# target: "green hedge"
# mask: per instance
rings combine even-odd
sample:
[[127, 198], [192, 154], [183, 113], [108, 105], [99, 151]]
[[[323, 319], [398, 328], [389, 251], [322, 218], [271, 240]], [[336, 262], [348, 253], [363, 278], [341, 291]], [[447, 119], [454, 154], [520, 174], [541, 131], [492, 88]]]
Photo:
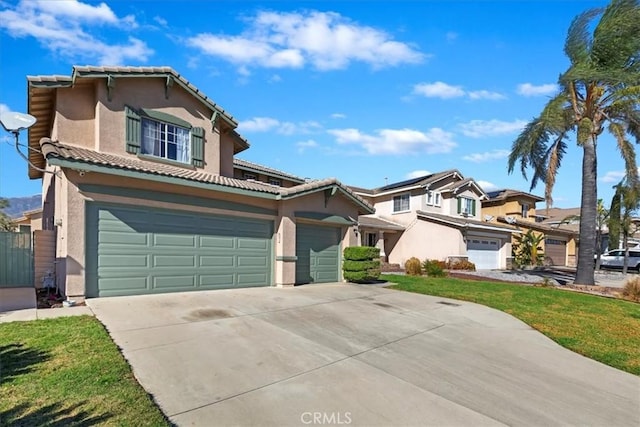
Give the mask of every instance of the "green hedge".
[[361, 246], [352, 246], [344, 249], [344, 260], [360, 261], [371, 260], [380, 257], [380, 249], [375, 247]]
[[372, 269], [380, 269], [380, 261], [378, 260], [356, 261], [350, 260], [343, 260], [343, 271], [364, 271]]
[[379, 259], [380, 249], [373, 247], [348, 247], [344, 249], [343, 271], [345, 280], [352, 282], [368, 282], [377, 280], [380, 275], [380, 261]]

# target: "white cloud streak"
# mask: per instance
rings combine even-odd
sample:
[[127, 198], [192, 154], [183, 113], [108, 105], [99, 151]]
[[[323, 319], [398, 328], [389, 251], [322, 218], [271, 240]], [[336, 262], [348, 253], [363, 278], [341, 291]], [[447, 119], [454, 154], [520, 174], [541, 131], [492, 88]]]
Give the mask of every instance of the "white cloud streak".
[[605, 183], [617, 183], [621, 181], [625, 176], [626, 175], [624, 171], [607, 171], [604, 176], [600, 178], [600, 182], [601, 181]]
[[63, 1], [23, 0], [17, 6], [0, 11], [0, 28], [14, 38], [33, 37], [45, 48], [66, 57], [93, 61], [103, 65], [120, 65], [128, 61], [145, 62], [153, 53], [146, 43], [138, 39], [127, 35], [124, 43], [114, 43], [102, 41], [92, 33], [92, 26], [107, 26], [125, 31], [137, 27], [136, 19], [130, 15], [121, 18], [117, 17], [107, 4], [90, 5], [76, 0]]
[[496, 92], [485, 90], [466, 91], [462, 86], [456, 85], [451, 85], [441, 81], [435, 81], [437, 82], [427, 83], [425, 82], [414, 85], [413, 90], [413, 94], [431, 98], [449, 99], [456, 98], [467, 97], [472, 100], [479, 100], [483, 99], [490, 100], [501, 100], [506, 98], [503, 94]]
[[415, 153], [425, 153], [429, 154], [442, 153], [447, 153], [457, 146], [452, 134], [439, 128], [432, 128], [425, 132], [408, 128], [400, 129], [381, 129], [372, 134], [364, 133], [354, 127], [344, 129], [332, 129], [327, 132], [334, 136], [338, 144], [349, 145], [358, 145], [370, 155], [381, 155], [385, 154], [404, 155]]
[[487, 162], [493, 160], [502, 159], [507, 157], [511, 153], [507, 150], [493, 150], [488, 152], [480, 153], [474, 153], [467, 155], [463, 156], [463, 159], [469, 161], [476, 163], [480, 163]]
[[237, 35], [201, 33], [186, 40], [188, 45], [199, 50], [203, 54], [219, 58], [239, 66], [300, 69], [308, 65], [317, 70], [323, 71], [347, 68], [353, 62], [363, 62], [376, 69], [404, 64], [421, 63], [427, 56], [409, 44], [395, 41], [386, 32], [370, 27], [360, 25], [337, 13], [329, 12], [311, 11], [296, 13], [265, 11], [245, 20], [247, 25], [243, 32]]
[[420, 178], [418, 177], [426, 176], [431, 174], [431, 172], [427, 170], [415, 170], [406, 174], [405, 177], [407, 179]]
[[474, 138], [481, 138], [485, 137], [510, 134], [519, 132], [526, 126], [527, 122], [523, 120], [516, 120], [509, 122], [494, 119], [486, 121], [484, 120], [473, 120], [469, 122], [459, 124], [458, 126], [461, 132], [466, 136]]
[[479, 180], [475, 182], [486, 192], [494, 191], [499, 189], [499, 187], [489, 181]]
[[528, 97], [551, 95], [558, 91], [558, 86], [555, 84], [548, 84], [534, 85], [530, 83], [525, 83], [517, 85], [517, 94]]
[[276, 120], [278, 119], [267, 117], [256, 117], [248, 120], [239, 122], [238, 127], [238, 131], [242, 133], [257, 133], [272, 132], [283, 135], [308, 134], [317, 132], [323, 128], [317, 121], [307, 121], [295, 123], [291, 122]]

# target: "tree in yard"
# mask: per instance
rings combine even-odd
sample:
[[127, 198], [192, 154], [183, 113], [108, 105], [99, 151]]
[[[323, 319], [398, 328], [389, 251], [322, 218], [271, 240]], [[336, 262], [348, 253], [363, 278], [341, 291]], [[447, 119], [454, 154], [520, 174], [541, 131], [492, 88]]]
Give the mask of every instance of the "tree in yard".
[[622, 234], [623, 242], [623, 248], [625, 251], [623, 267], [623, 274], [627, 274], [629, 253], [628, 240], [638, 229], [632, 220], [634, 212], [637, 210], [639, 202], [639, 192], [640, 188], [637, 186], [631, 186], [623, 182], [617, 185], [616, 193], [620, 193], [620, 205], [621, 209], [620, 216], [620, 230]]
[[9, 203], [7, 199], [0, 198], [0, 231], [11, 231], [13, 227], [13, 224], [11, 219], [3, 210], [8, 207], [9, 207]]
[[[548, 205], [553, 205], [552, 192], [560, 165], [568, 147], [567, 140], [570, 134], [575, 134], [578, 147], [582, 148], [580, 244], [578, 251], [578, 263], [575, 283], [594, 285], [594, 264], [597, 209], [597, 144], [599, 135], [606, 129], [613, 135], [625, 164], [627, 182], [634, 187], [638, 181], [635, 148], [629, 138], [634, 138], [636, 143], [640, 143], [640, 5], [639, 0], [613, 0], [606, 8], [589, 10], [577, 16], [570, 25], [565, 42], [564, 51], [570, 61], [570, 66], [559, 78], [559, 93], [549, 100], [539, 116], [529, 122], [513, 144], [508, 161], [508, 172], [512, 173], [517, 163], [526, 180], [528, 168], [532, 170], [531, 191], [539, 181], [545, 183], [545, 198]], [[598, 16], [599, 20], [591, 32], [592, 22]]]
[[611, 205], [609, 210], [610, 214], [608, 222], [608, 246], [609, 250], [617, 249], [619, 248], [620, 232], [620, 225], [621, 217], [620, 219], [621, 207], [621, 197], [619, 184], [614, 187], [617, 190], [612, 198]]
[[543, 233], [537, 233], [532, 230], [529, 230], [525, 233], [515, 237], [516, 242], [513, 248], [514, 256], [516, 265], [521, 267], [532, 266], [539, 266], [543, 264], [544, 254], [541, 245], [545, 237]]

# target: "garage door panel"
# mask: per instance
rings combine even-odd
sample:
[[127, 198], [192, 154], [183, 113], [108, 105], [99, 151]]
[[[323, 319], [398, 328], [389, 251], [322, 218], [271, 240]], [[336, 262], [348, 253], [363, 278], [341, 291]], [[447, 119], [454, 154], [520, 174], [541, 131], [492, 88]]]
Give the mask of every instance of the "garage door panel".
[[296, 235], [296, 254], [297, 258], [296, 267], [296, 283], [311, 283], [334, 282], [339, 280], [340, 256], [340, 228], [305, 224], [298, 224]]
[[271, 282], [271, 261], [273, 223], [267, 220], [237, 219], [230, 217], [185, 214], [151, 208], [124, 208], [97, 204], [87, 211], [94, 216], [88, 219], [88, 224], [95, 223], [93, 241], [87, 240], [87, 250], [95, 252], [95, 261], [89, 261], [86, 265], [94, 265], [96, 284], [92, 296], [131, 295], [135, 294], [251, 286], [268, 286]]
[[500, 246], [497, 240], [482, 238], [476, 238], [470, 237], [467, 241], [467, 254], [469, 261], [475, 264], [477, 269], [496, 269], [500, 267], [500, 263], [499, 252]]
[[126, 255], [104, 255], [100, 256], [99, 261], [99, 267], [115, 267], [119, 268], [138, 267], [146, 268], [149, 266], [148, 259], [147, 255], [144, 254], [140, 255], [134, 255], [128, 254]]
[[196, 255], [184, 255], [180, 256], [176, 255], [167, 256], [162, 255], [158, 256], [153, 256], [153, 267], [196, 267]]

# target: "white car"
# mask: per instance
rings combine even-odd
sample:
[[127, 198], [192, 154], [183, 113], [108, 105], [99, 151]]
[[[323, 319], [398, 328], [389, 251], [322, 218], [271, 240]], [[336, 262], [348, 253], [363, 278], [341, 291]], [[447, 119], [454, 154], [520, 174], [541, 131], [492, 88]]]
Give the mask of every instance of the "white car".
[[[600, 268], [603, 269], [622, 269], [624, 264], [625, 249], [615, 249], [607, 252], [601, 255], [600, 261], [601, 259]], [[635, 249], [633, 250], [629, 250], [628, 262], [627, 263], [628, 269], [640, 272], [640, 250]]]

